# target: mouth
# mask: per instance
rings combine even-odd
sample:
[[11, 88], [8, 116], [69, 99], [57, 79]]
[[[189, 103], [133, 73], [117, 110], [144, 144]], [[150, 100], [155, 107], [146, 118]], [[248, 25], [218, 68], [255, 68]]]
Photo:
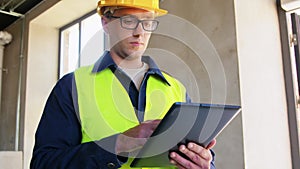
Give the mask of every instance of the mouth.
[[136, 41], [132, 42], [129, 43], [133, 46], [143, 46], [144, 44], [144, 43]]

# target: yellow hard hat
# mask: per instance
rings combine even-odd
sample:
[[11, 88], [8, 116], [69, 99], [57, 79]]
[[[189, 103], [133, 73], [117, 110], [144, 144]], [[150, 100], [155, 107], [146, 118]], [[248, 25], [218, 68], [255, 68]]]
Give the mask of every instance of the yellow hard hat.
[[100, 15], [103, 15], [103, 10], [101, 10], [102, 7], [111, 6], [111, 7], [115, 6], [126, 7], [130, 7], [144, 9], [149, 11], [153, 11], [159, 16], [161, 16], [167, 14], [168, 11], [164, 10], [159, 8], [159, 0], [99, 0], [97, 10]]

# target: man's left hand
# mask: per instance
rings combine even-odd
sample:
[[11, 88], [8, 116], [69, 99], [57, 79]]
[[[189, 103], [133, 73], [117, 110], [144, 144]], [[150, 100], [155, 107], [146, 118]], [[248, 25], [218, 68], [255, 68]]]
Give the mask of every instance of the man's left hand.
[[191, 142], [186, 145], [188, 146], [182, 145], [179, 147], [179, 151], [186, 155], [191, 160], [188, 160], [175, 152], [171, 152], [170, 155], [170, 162], [176, 166], [180, 169], [210, 169], [210, 164], [212, 160], [212, 155], [209, 149], [211, 149], [216, 144], [216, 140], [215, 139], [205, 148], [203, 147]]

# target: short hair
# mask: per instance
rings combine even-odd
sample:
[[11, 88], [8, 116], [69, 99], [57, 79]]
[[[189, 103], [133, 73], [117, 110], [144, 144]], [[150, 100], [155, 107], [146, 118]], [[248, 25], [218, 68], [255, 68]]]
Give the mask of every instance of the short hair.
[[107, 7], [102, 7], [101, 9], [101, 13], [104, 14], [102, 15], [108, 18], [111, 18], [109, 17], [113, 16], [114, 12], [118, 9], [124, 8], [126, 7], [114, 6], [105, 6]]

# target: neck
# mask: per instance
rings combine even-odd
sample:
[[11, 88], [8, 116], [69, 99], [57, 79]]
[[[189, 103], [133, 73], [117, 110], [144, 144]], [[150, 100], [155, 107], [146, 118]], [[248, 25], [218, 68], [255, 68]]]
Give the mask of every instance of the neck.
[[119, 67], [132, 69], [141, 68], [143, 65], [141, 58], [143, 57], [140, 57], [142, 56], [133, 58], [127, 57], [122, 57], [118, 55], [118, 54], [113, 51], [110, 51], [111, 55], [111, 56], [113, 60]]

